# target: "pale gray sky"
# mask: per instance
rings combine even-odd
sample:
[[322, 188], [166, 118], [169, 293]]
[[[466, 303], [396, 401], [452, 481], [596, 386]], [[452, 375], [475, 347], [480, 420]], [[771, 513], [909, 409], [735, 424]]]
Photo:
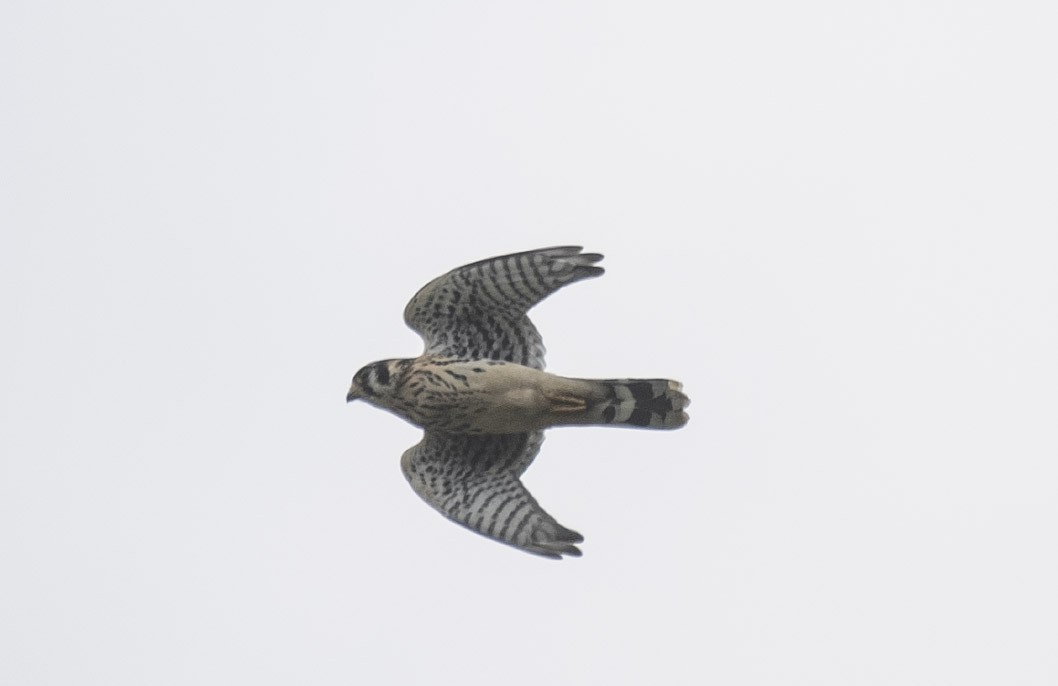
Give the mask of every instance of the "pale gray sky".
[[[1057, 11], [1047, 2], [465, 3], [5, 2], [0, 9], [0, 618], [0, 684], [39, 685], [415, 684], [1054, 684], [1058, 678], [1058, 555], [1055, 550], [1058, 388]], [[402, 306], [424, 282], [455, 265], [507, 252], [569, 242], [606, 254], [607, 275], [566, 289], [535, 311], [555, 372], [578, 376], [673, 376], [692, 395], [691, 424], [677, 433], [584, 429], [553, 430], [525, 481], [549, 512], [586, 536], [583, 558], [554, 563], [487, 541], [445, 521], [417, 499], [400, 474], [399, 457], [419, 433], [396, 418], [343, 399], [352, 372], [372, 359], [417, 354], [421, 343], [401, 322]]]

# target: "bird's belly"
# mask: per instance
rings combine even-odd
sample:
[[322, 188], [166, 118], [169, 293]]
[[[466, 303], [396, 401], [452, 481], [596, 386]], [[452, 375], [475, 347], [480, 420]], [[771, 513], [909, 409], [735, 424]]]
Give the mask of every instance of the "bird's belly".
[[491, 362], [459, 362], [436, 363], [411, 378], [403, 390], [401, 407], [395, 410], [413, 423], [427, 429], [452, 433], [495, 434], [522, 433], [547, 427], [549, 402], [543, 391], [549, 376], [540, 371], [514, 364]]
[[454, 433], [491, 434], [521, 433], [543, 428], [546, 414], [546, 402], [540, 393], [532, 389], [516, 389], [498, 393], [467, 393], [452, 397], [447, 402], [432, 405], [423, 412], [418, 423], [425, 428]]
[[484, 433], [500, 434], [505, 433], [521, 433], [543, 428], [547, 409], [547, 402], [542, 394], [534, 388], [515, 388], [502, 393], [495, 394], [480, 406], [472, 423], [474, 430]]

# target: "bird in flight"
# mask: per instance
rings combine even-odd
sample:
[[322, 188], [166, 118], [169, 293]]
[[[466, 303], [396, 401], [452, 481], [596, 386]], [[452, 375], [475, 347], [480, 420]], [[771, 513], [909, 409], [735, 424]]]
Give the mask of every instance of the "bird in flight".
[[678, 382], [665, 379], [584, 379], [559, 376], [543, 371], [545, 350], [539, 333], [527, 316], [528, 310], [565, 285], [603, 274], [600, 254], [584, 253], [580, 247], [567, 246], [534, 250], [491, 258], [459, 267], [427, 283], [410, 301], [403, 312], [406, 324], [423, 338], [426, 350], [418, 358], [381, 360], [367, 365], [355, 373], [346, 401], [358, 399], [391, 412], [425, 430], [422, 440], [402, 454], [401, 469], [418, 496], [446, 517], [482, 535], [543, 557], [579, 556], [583, 536], [563, 526], [543, 510], [519, 479], [539, 452], [545, 428], [576, 425], [676, 429], [686, 425], [688, 399]]

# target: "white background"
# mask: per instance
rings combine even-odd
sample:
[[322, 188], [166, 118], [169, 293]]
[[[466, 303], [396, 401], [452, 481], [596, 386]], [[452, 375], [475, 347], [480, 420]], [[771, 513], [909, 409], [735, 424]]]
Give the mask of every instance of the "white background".
[[[433, 3], [421, 2], [5, 2], [0, 26], [0, 684], [22, 685], [309, 684], [1054, 684], [1058, 679], [1057, 461], [1058, 457], [1058, 136], [1056, 11], [1046, 2]], [[495, 544], [448, 523], [416, 498], [399, 472], [399, 457], [419, 432], [388, 414], [343, 399], [352, 372], [376, 358], [417, 355], [421, 343], [400, 321], [404, 302], [427, 280], [462, 263], [517, 250], [571, 242], [606, 254], [607, 276], [566, 289], [534, 311], [555, 372], [578, 376], [673, 376], [693, 398], [690, 425], [676, 433], [573, 428], [553, 431], [525, 481], [548, 511], [586, 536], [583, 558], [553, 563]]]

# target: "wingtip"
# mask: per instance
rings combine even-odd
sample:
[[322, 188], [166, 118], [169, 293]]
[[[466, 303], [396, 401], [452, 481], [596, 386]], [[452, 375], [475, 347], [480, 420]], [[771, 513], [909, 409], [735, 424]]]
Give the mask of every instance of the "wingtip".
[[564, 546], [550, 546], [546, 548], [527, 549], [528, 552], [544, 558], [556, 560], [562, 560], [566, 556], [579, 558], [583, 555], [582, 551], [574, 545], [566, 545]]
[[568, 269], [571, 268], [571, 273], [578, 278], [585, 278], [598, 277], [605, 273], [605, 268], [595, 265], [605, 257], [599, 253], [580, 253], [578, 247], [577, 252], [573, 253], [558, 255], [551, 255], [555, 260], [556, 264], [559, 264]]
[[572, 557], [582, 557], [582, 552], [575, 544], [583, 543], [584, 537], [577, 532], [552, 522], [553, 526], [537, 533], [532, 544], [524, 549], [530, 552], [554, 559], [559, 559], [564, 555]]
[[603, 259], [604, 255], [600, 253], [583, 253], [584, 247], [570, 245], [568, 246], [557, 246], [553, 247], [527, 251], [521, 254], [531, 254], [533, 253], [546, 255], [555, 258], [573, 258], [580, 264], [592, 264]]

